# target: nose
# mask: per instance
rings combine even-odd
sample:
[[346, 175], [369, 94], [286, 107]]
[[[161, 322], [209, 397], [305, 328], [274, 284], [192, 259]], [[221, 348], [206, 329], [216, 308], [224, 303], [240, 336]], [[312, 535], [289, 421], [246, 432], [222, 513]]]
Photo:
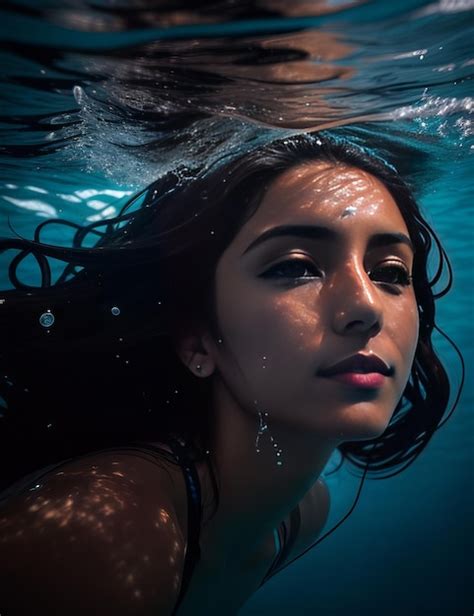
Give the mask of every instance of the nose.
[[378, 290], [362, 265], [353, 262], [344, 266], [334, 277], [332, 288], [332, 325], [335, 332], [340, 335], [364, 335], [368, 337], [373, 337], [381, 330], [383, 323], [383, 314], [381, 298]]

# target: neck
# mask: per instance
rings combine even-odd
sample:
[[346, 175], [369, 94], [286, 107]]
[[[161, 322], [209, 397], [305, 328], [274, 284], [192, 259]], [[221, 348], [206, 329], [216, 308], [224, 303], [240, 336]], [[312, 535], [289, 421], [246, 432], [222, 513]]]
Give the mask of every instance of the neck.
[[[204, 527], [203, 532], [212, 548], [209, 556], [217, 562], [225, 562], [227, 557], [234, 559], [252, 546], [260, 546], [265, 538], [293, 509], [317, 480], [336, 445], [319, 442], [317, 436], [304, 430], [273, 421], [271, 415], [267, 417], [268, 429], [259, 437], [259, 454], [255, 445], [259, 424], [258, 413], [251, 413], [243, 409], [224, 387], [217, 384], [214, 390], [213, 405], [214, 416], [210, 455], [215, 470], [219, 493], [219, 506], [217, 512]], [[209, 494], [210, 482], [206, 474], [203, 492]], [[276, 451], [282, 450], [281, 457], [276, 457]], [[277, 465], [278, 460], [282, 460], [282, 466]]]

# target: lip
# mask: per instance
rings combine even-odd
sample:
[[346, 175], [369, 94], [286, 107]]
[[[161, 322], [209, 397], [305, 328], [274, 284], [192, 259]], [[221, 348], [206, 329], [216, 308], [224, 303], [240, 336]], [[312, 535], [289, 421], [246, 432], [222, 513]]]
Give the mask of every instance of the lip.
[[391, 377], [394, 373], [394, 369], [378, 356], [374, 354], [367, 354], [358, 353], [326, 368], [320, 369], [317, 373], [318, 376], [326, 377], [353, 386], [363, 388], [377, 388], [382, 386], [386, 377]]
[[377, 372], [365, 373], [346, 372], [344, 373], [340, 373], [327, 377], [331, 379], [353, 387], [364, 389], [376, 389], [382, 387], [387, 376]]

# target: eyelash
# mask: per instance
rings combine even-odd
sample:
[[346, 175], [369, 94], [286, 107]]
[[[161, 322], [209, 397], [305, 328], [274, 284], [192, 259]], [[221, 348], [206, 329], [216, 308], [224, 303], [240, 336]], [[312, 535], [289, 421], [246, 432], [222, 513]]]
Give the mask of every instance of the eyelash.
[[[301, 259], [287, 259], [272, 266], [261, 276], [265, 278], [292, 278], [298, 280], [303, 280], [307, 278], [317, 278], [321, 277], [321, 271], [311, 262]], [[382, 270], [385, 274], [391, 271], [397, 274], [397, 281], [378, 280], [374, 282], [378, 282], [381, 284], [401, 286], [410, 286], [412, 281], [412, 277], [409, 273], [407, 268], [400, 262], [388, 262], [373, 269], [368, 275], [373, 275], [374, 272]], [[279, 276], [275, 273], [281, 268], [288, 265], [303, 266], [306, 270], [313, 269], [313, 272], [317, 272], [317, 275], [309, 276]]]

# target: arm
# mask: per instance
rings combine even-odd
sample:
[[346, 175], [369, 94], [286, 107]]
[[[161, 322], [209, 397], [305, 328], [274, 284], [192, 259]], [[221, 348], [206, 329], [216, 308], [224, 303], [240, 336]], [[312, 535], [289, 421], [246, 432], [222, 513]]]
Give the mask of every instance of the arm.
[[90, 613], [138, 616], [167, 616], [171, 613], [178, 596], [184, 559], [185, 541], [178, 525], [173, 502], [171, 481], [164, 471], [149, 461], [132, 455], [108, 452], [81, 458], [55, 470], [41, 479], [42, 488], [36, 491], [27, 491], [11, 500], [0, 512], [0, 613], [9, 616], [24, 614], [82, 616]]

